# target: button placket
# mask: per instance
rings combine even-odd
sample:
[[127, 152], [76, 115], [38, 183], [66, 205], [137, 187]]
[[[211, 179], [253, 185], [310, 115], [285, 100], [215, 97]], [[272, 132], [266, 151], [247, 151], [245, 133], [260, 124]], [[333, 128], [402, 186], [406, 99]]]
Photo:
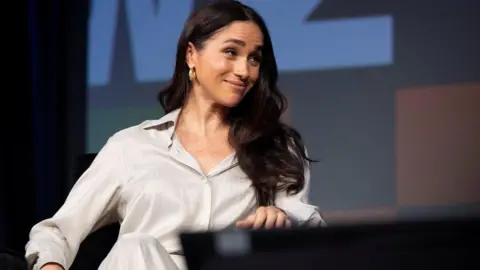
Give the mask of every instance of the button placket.
[[205, 199], [204, 200], [204, 207], [205, 209], [204, 216], [202, 217], [204, 225], [205, 225], [206, 229], [210, 228], [211, 219], [212, 197], [211, 183], [209, 180], [208, 176], [203, 176], [202, 179], [203, 186]]

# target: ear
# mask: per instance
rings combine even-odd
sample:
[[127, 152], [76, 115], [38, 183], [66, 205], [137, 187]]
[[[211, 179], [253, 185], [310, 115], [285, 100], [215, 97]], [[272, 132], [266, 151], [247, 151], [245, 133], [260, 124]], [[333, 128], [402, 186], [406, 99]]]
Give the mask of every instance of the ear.
[[187, 64], [189, 68], [194, 68], [196, 63], [196, 60], [198, 53], [194, 45], [190, 42], [189, 42], [187, 46], [186, 55], [186, 64]]

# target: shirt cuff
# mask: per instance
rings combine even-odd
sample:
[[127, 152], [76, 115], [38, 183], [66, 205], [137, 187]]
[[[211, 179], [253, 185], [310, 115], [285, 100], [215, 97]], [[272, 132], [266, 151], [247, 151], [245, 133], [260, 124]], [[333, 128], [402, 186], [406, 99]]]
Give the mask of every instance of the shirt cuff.
[[53, 252], [50, 250], [45, 249], [40, 252], [34, 252], [28, 255], [26, 258], [29, 269], [36, 270], [40, 270], [45, 264], [50, 263], [55, 263], [62, 267], [64, 269], [66, 269], [66, 265], [67, 265], [65, 257], [58, 253]]
[[292, 224], [292, 228], [301, 227], [323, 227], [327, 226], [326, 222], [323, 220], [319, 212], [312, 208], [311, 211], [306, 212], [304, 211], [303, 210], [301, 214], [295, 214], [286, 210], [282, 209], [286, 214], [288, 219], [290, 220]]

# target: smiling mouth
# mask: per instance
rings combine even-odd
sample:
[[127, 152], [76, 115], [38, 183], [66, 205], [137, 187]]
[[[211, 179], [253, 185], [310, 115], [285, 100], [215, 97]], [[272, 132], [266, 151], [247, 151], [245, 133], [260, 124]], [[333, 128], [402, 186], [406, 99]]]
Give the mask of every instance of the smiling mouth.
[[243, 83], [239, 82], [234, 82], [226, 80], [226, 82], [235, 88], [235, 89], [242, 90], [242, 91], [246, 89], [247, 85]]

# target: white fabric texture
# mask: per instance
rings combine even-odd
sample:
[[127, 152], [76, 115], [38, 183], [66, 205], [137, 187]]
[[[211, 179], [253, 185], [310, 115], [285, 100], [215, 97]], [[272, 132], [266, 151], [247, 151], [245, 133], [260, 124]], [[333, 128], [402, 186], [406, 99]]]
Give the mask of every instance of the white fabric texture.
[[[209, 173], [205, 175], [196, 161], [181, 145], [174, 135], [175, 123], [181, 110], [176, 110], [157, 120], [150, 120], [118, 132], [111, 137], [99, 153], [93, 163], [75, 184], [64, 203], [54, 216], [40, 222], [33, 227], [26, 248], [26, 257], [32, 268], [37, 270], [47, 262], [56, 262], [68, 270], [76, 255], [80, 244], [89, 233], [103, 225], [114, 222], [120, 222], [121, 226], [118, 241], [102, 264], [101, 270], [113, 270], [186, 269], [181, 256], [173, 255], [182, 253], [178, 235], [181, 231], [191, 231], [220, 230], [234, 225], [236, 221], [254, 212], [256, 207], [255, 192], [250, 181], [240, 168], [233, 154], [226, 158]], [[323, 221], [316, 207], [308, 203], [310, 172], [308, 168], [305, 173], [306, 183], [305, 188], [295, 196], [277, 195], [276, 206], [288, 213], [289, 217], [298, 224], [323, 225]]]

